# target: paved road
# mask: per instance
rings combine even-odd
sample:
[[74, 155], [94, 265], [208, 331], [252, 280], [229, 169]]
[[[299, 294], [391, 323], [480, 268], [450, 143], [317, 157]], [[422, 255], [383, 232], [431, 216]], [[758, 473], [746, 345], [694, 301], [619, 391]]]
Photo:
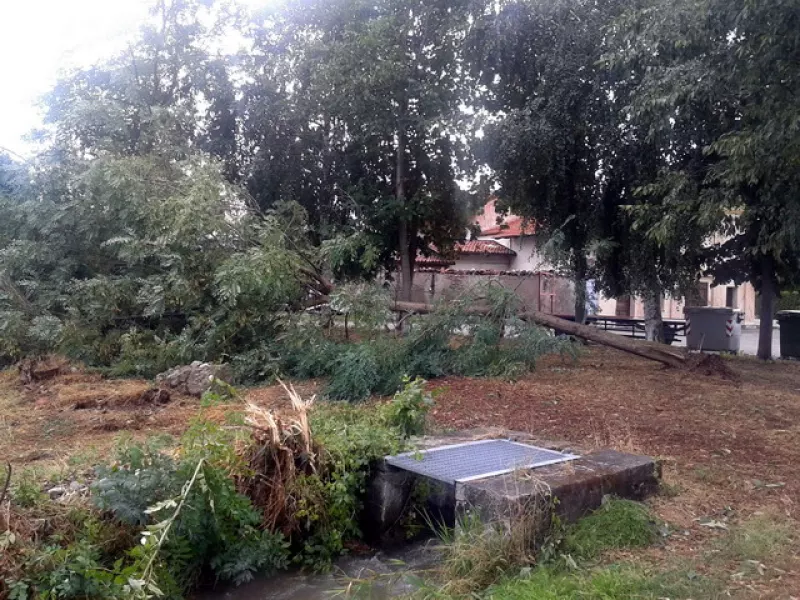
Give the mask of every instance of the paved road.
[[[758, 344], [759, 329], [756, 327], [746, 327], [742, 332], [740, 343], [740, 352], [749, 355], [756, 355]], [[772, 358], [780, 358], [779, 329], [773, 329]], [[685, 338], [680, 342], [676, 342], [675, 346], [685, 346]]]
[[[742, 331], [742, 335], [740, 343], [740, 351], [745, 354], [752, 355], [756, 355], [758, 344], [759, 329], [755, 328], [747, 328]], [[780, 357], [780, 343], [779, 341], [780, 333], [779, 329], [773, 329], [772, 354], [773, 358], [777, 358]]]

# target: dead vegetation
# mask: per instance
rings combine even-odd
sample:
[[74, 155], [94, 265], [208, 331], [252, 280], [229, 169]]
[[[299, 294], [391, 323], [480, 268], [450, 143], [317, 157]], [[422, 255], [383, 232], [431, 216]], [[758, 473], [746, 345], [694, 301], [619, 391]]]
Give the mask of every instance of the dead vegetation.
[[239, 480], [239, 488], [263, 513], [263, 523], [270, 531], [280, 531], [288, 537], [298, 529], [297, 516], [299, 500], [294, 493], [298, 477], [316, 474], [318, 450], [312, 437], [308, 413], [314, 402], [314, 397], [304, 401], [293, 387], [279, 382], [290, 399], [292, 409], [282, 416], [273, 410], [249, 402], [246, 407], [246, 422], [253, 430], [252, 441], [245, 451], [244, 457], [249, 469], [248, 476]]

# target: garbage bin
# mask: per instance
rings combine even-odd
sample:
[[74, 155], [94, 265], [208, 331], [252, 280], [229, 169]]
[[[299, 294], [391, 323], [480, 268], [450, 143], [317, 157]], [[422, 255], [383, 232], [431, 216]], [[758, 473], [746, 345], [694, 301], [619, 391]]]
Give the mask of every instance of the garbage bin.
[[692, 307], [685, 307], [684, 312], [686, 319], [686, 339], [687, 347], [692, 350], [731, 352], [735, 353], [739, 351], [740, 344], [742, 316], [740, 312], [730, 308]]
[[780, 329], [780, 353], [782, 358], [793, 358], [800, 359], [800, 310], [779, 311], [776, 316], [778, 320]]

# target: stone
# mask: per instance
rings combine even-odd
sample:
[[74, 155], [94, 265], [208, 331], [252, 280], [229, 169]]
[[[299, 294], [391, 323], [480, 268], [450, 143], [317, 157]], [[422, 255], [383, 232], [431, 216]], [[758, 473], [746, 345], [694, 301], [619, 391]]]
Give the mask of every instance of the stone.
[[77, 481], [73, 481], [69, 484], [68, 488], [70, 492], [79, 493], [85, 491], [86, 487], [86, 486]]
[[199, 397], [211, 388], [214, 378], [227, 382], [231, 379], [230, 366], [222, 364], [206, 363], [195, 361], [189, 365], [180, 366], [160, 374], [155, 378], [157, 382], [180, 393]]
[[636, 500], [641, 500], [658, 491], [660, 477], [660, 465], [651, 458], [609, 450], [603, 450], [590, 453], [570, 462], [541, 467], [530, 471], [513, 473], [457, 484], [456, 501], [459, 512], [468, 511], [477, 511], [485, 522], [505, 521], [519, 513], [519, 508], [531, 504], [552, 506], [552, 499], [559, 500], [555, 505], [555, 513], [564, 522], [573, 522], [601, 506], [604, 497], [611, 495]]
[[138, 404], [165, 404], [169, 403], [171, 399], [170, 392], [164, 389], [156, 388], [150, 388], [141, 394], [138, 400]]
[[49, 489], [47, 492], [51, 499], [54, 499], [64, 495], [67, 491], [64, 486], [56, 486]]

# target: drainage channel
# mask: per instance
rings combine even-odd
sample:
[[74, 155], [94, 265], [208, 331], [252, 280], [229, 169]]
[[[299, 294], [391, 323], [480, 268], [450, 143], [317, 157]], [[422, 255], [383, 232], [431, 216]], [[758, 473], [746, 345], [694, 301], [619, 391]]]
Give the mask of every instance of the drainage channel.
[[432, 543], [417, 543], [389, 552], [378, 552], [371, 556], [355, 557], [344, 557], [337, 561], [332, 574], [305, 574], [299, 571], [282, 573], [271, 577], [260, 578], [238, 587], [227, 587], [223, 590], [199, 592], [194, 596], [194, 600], [329, 600], [343, 590], [350, 582], [361, 581], [369, 584], [369, 598], [373, 600], [386, 600], [410, 594], [415, 588], [405, 576], [431, 568], [436, 564], [439, 554]]

